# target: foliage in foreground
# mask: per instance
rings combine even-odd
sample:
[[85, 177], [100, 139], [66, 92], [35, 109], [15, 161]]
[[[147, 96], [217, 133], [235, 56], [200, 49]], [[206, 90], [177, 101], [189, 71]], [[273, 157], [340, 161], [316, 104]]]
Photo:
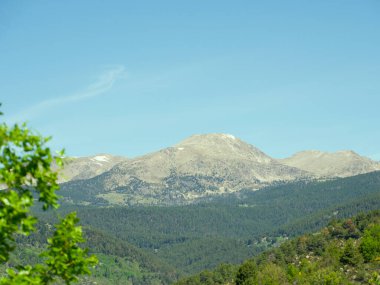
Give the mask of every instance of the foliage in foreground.
[[[252, 259], [246, 261], [240, 266], [226, 265], [213, 271], [204, 271], [198, 275], [181, 280], [176, 285], [189, 285], [206, 284], [210, 285], [223, 284], [250, 285], [315, 284], [337, 285], [342, 284], [365, 284], [380, 285], [380, 211], [375, 211], [366, 215], [362, 214], [352, 219], [339, 222], [337, 221], [331, 222], [328, 226], [318, 233], [305, 235], [284, 243], [279, 247], [268, 251]], [[228, 271], [222, 269], [228, 267]]]
[[[43, 210], [58, 207], [56, 191], [59, 187], [57, 183], [57, 173], [51, 170], [51, 165], [54, 160], [59, 166], [62, 162], [59, 157], [54, 157], [46, 144], [50, 138], [44, 138], [31, 132], [25, 125], [9, 127], [4, 123], [0, 125], [0, 183], [6, 189], [0, 190], [0, 264], [8, 261], [11, 253], [15, 248], [15, 237], [20, 234], [28, 235], [34, 231], [37, 219], [29, 213], [36, 196], [41, 203]], [[89, 266], [96, 264], [96, 257], [87, 255], [87, 251], [79, 247], [78, 243], [84, 242], [81, 227], [76, 226], [78, 219], [75, 213], [71, 213], [57, 224], [53, 237], [49, 238], [47, 249], [42, 254], [44, 262], [39, 264], [31, 265], [19, 265], [14, 268], [8, 268], [6, 276], [0, 277], [0, 284], [48, 284], [60, 280], [68, 284], [78, 280], [78, 275], [90, 273]]]

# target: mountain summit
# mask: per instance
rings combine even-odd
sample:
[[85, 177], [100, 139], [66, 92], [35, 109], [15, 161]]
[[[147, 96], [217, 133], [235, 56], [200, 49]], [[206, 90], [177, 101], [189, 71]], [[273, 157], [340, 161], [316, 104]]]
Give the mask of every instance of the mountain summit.
[[184, 140], [175, 146], [180, 150], [185, 150], [190, 152], [194, 152], [201, 155], [211, 157], [229, 159], [239, 159], [255, 161], [259, 163], [267, 163], [274, 162], [274, 160], [264, 153], [255, 147], [246, 143], [232, 135], [228, 134], [204, 134], [200, 135], [194, 135]]

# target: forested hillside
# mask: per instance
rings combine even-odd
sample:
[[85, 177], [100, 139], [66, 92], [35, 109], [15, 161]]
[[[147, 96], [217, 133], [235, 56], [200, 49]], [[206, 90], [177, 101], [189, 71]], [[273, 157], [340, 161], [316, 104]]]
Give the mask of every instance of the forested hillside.
[[[103, 284], [169, 284], [182, 277], [194, 274], [206, 269], [213, 269], [223, 263], [238, 264], [270, 248], [279, 246], [289, 238], [321, 229], [334, 219], [350, 217], [361, 212], [380, 209], [380, 171], [358, 176], [321, 182], [315, 181], [291, 183], [272, 187], [253, 192], [249, 190], [241, 192], [237, 195], [227, 195], [218, 199], [204, 200], [197, 204], [180, 206], [154, 206], [112, 207], [78, 206], [63, 204], [58, 212], [61, 216], [68, 212], [76, 210], [84, 227], [87, 244], [91, 252], [99, 256], [100, 262], [90, 280]], [[46, 239], [58, 218], [50, 213], [36, 211], [42, 222], [38, 226], [38, 231], [28, 238], [20, 237], [19, 241], [25, 247], [12, 258], [32, 261], [38, 259], [38, 253], [45, 245]], [[222, 265], [219, 269], [226, 274], [231, 271], [231, 267]], [[7, 266], [13, 266], [11, 261]]]
[[[108, 249], [98, 246], [102, 243], [100, 238], [89, 246], [95, 252], [128, 256], [128, 251], [120, 250], [120, 244], [124, 243], [156, 258], [149, 261], [157, 260], [157, 264], [167, 264], [170, 268], [175, 268], [178, 275], [193, 274], [202, 270], [216, 267], [220, 263], [238, 263], [284, 241], [290, 237], [317, 230], [325, 226], [331, 219], [348, 217], [363, 211], [380, 209], [380, 171], [348, 178], [331, 180], [322, 182], [314, 181], [285, 184], [253, 192], [248, 190], [235, 195], [230, 195], [192, 205], [164, 207], [155, 206], [123, 207], [81, 207], [70, 205], [62, 205], [61, 212], [76, 210], [81, 221], [88, 231], [97, 232], [114, 240], [108, 243]], [[148, 270], [167, 272], [169, 276], [176, 278], [169, 270], [148, 266]], [[50, 217], [41, 212], [41, 217], [51, 224], [55, 221]], [[145, 264], [141, 259], [137, 259], [139, 263]]]
[[380, 284], [380, 211], [375, 211], [368, 214], [361, 214], [353, 218], [342, 221], [333, 221], [319, 232], [305, 235], [285, 242], [278, 247], [267, 251], [252, 259], [246, 261], [239, 266], [227, 265], [221, 265], [213, 271], [204, 271], [195, 276], [184, 279], [175, 284], [180, 285], [195, 285], [199, 284], [218, 285], [226, 284], [247, 285], [253, 285], [258, 284], [263, 285], [276, 284], [280, 285], [293, 284], [327, 284], [331, 285], [346, 284]]
[[[130, 243], [116, 238], [106, 233], [99, 230], [87, 227], [84, 229], [86, 242], [83, 246], [90, 249], [90, 253], [96, 253], [100, 263], [93, 269], [91, 276], [82, 278], [82, 282], [90, 282], [90, 284], [100, 284], [104, 285], [123, 284], [135, 284], [139, 285], [152, 284], [168, 284], [178, 279], [180, 275], [180, 271], [168, 265], [153, 254], [138, 248]], [[6, 268], [12, 267], [18, 264], [33, 264], [40, 261], [44, 258], [39, 255], [46, 246], [46, 241], [49, 235], [53, 232], [54, 228], [50, 223], [44, 221], [38, 223], [36, 232], [27, 237], [23, 236], [18, 236], [17, 243], [23, 245], [11, 255], [10, 261], [0, 267], [0, 275], [4, 274]]]

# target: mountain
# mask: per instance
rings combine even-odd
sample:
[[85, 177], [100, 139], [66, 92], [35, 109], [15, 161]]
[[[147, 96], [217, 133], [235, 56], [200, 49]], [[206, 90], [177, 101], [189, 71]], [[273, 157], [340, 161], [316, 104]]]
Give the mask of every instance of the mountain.
[[370, 172], [380, 170], [380, 163], [359, 155], [352, 151], [340, 151], [332, 153], [317, 151], [305, 151], [299, 152], [288, 158], [278, 160], [280, 163], [310, 172], [319, 177], [347, 177]]
[[[74, 180], [88, 179], [110, 170], [113, 166], [120, 162], [128, 160], [126, 158], [118, 156], [114, 156], [107, 154], [100, 154], [93, 156], [74, 158], [76, 157], [69, 157], [64, 159], [64, 168], [59, 171], [59, 182], [61, 183]], [[57, 165], [53, 165], [53, 169], [57, 169]]]
[[146, 204], [179, 204], [188, 203], [222, 194], [235, 192], [246, 189], [255, 190], [270, 185], [298, 180], [307, 180], [319, 178], [347, 177], [380, 170], [380, 163], [361, 156], [352, 151], [342, 151], [331, 153], [316, 151], [302, 151], [289, 158], [276, 160], [267, 155], [257, 148], [229, 134], [205, 134], [194, 135], [173, 146], [142, 156], [132, 159], [103, 155], [73, 159], [68, 160], [61, 176], [62, 188], [68, 200], [96, 204], [114, 204], [123, 205]]
[[257, 189], [273, 183], [303, 179], [310, 176], [307, 172], [293, 167], [281, 164], [258, 149], [231, 135], [225, 134], [207, 134], [192, 136], [174, 146], [146, 155], [118, 163], [112, 169], [85, 181], [71, 181], [62, 188], [67, 189], [80, 189], [80, 191], [115, 204], [166, 204], [190, 202], [200, 198], [212, 195], [234, 192], [244, 189]]

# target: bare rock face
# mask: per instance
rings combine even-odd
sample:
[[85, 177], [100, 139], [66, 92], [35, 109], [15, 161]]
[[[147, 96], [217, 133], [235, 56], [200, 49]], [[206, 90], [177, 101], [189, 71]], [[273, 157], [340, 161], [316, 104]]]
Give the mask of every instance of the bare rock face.
[[291, 157], [279, 160], [278, 161], [283, 164], [301, 169], [309, 172], [319, 177], [346, 177], [380, 170], [380, 163], [372, 160], [366, 157], [361, 156], [353, 151], [345, 150], [347, 151], [340, 151], [332, 153], [317, 151], [303, 151], [295, 154]]
[[195, 135], [185, 140], [174, 146], [119, 164], [114, 171], [128, 176], [132, 175], [150, 183], [157, 183], [161, 182], [163, 178], [167, 177], [174, 173], [178, 175], [193, 175], [212, 176], [216, 178], [222, 178], [230, 183], [234, 184], [244, 182], [248, 184], [259, 182], [269, 182], [279, 180], [291, 180], [298, 176], [300, 177], [306, 173], [294, 168], [282, 165], [253, 146], [246, 143], [238, 139], [231, 135], [221, 134], [208, 134], [206, 135]]
[[[100, 154], [94, 156], [74, 158], [73, 157], [65, 158], [64, 161], [64, 165], [63, 169], [59, 171], [59, 182], [61, 183], [74, 180], [88, 179], [110, 170], [115, 164], [128, 160], [122, 157], [109, 155], [110, 154]], [[54, 165], [53, 168], [57, 168]]]
[[162, 204], [187, 202], [203, 197], [238, 191], [246, 188], [257, 189], [275, 182], [286, 181], [305, 178], [310, 176], [307, 172], [280, 163], [253, 146], [246, 143], [231, 135], [225, 134], [208, 134], [206, 135], [195, 135], [188, 138], [176, 145], [153, 153], [118, 163], [108, 171], [77, 186], [82, 188], [84, 192], [94, 194], [99, 198], [118, 204], [133, 203], [153, 203]]

